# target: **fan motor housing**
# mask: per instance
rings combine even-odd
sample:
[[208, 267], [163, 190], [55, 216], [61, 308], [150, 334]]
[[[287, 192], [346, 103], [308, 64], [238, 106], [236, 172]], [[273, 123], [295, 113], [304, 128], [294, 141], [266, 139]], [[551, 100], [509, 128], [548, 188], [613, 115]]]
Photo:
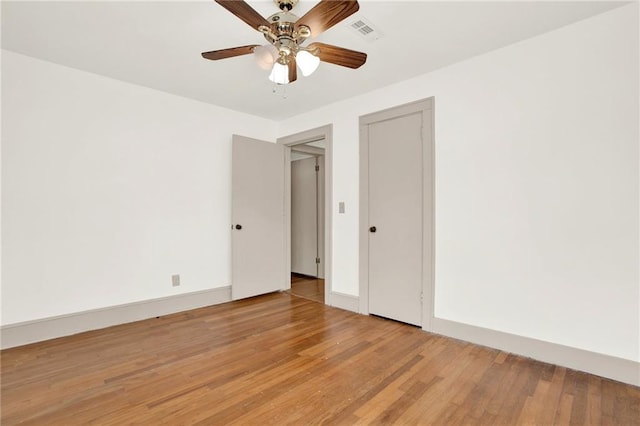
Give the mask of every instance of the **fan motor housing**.
[[292, 13], [284, 11], [286, 12], [281, 12], [271, 15], [267, 20], [273, 24], [280, 25], [292, 24], [296, 22], [299, 18], [299, 17]]
[[269, 17], [268, 20], [271, 24], [268, 31], [263, 31], [266, 39], [271, 43], [282, 42], [285, 40], [294, 40], [297, 38], [297, 34], [294, 23], [299, 19], [297, 16], [289, 12], [279, 12]]

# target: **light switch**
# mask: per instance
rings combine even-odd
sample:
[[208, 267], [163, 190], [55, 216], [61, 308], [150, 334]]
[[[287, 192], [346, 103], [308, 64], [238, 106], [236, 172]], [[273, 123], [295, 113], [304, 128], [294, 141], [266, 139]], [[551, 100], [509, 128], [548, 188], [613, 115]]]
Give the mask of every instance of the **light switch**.
[[343, 202], [339, 202], [339, 212], [340, 214], [344, 214], [345, 212], [345, 203]]

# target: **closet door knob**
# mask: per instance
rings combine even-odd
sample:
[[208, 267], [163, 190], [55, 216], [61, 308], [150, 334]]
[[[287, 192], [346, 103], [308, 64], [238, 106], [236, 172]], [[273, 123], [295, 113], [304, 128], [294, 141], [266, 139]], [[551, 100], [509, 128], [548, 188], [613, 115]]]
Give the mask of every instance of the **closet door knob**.
[[373, 226], [369, 228], [369, 230], [371, 233], [375, 233], [377, 230], [378, 229], [374, 226]]
[[235, 227], [236, 230], [241, 230], [242, 228], [243, 227], [239, 224], [236, 224]]

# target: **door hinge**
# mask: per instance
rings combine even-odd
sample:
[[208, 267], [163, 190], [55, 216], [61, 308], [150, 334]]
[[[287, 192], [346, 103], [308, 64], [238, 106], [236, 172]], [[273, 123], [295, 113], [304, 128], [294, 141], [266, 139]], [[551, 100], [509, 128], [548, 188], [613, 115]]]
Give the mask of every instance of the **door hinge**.
[[315, 165], [315, 171], [318, 172], [319, 172], [320, 168], [320, 167], [319, 165]]
[[318, 257], [316, 257], [315, 263], [318, 264], [320, 264], [320, 258]]

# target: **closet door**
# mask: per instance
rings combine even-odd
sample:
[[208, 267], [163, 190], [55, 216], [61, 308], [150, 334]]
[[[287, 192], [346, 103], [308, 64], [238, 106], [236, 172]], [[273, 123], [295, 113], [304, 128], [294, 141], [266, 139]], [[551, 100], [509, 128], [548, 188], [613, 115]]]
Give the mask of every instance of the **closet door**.
[[370, 313], [411, 324], [422, 325], [423, 239], [423, 166], [422, 113], [418, 112], [368, 124], [368, 263], [369, 309]]

